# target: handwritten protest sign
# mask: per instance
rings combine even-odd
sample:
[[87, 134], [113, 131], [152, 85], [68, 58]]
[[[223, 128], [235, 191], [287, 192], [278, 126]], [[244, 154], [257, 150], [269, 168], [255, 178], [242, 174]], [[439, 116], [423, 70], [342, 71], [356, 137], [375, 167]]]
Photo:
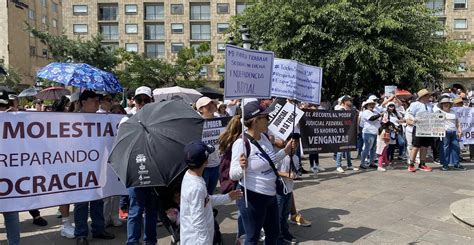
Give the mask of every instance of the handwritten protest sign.
[[454, 110], [456, 114], [462, 129], [462, 136], [461, 141], [462, 139], [463, 144], [467, 145], [474, 144], [474, 108], [472, 107], [456, 107], [452, 109]]
[[273, 75], [272, 79], [272, 96], [279, 97], [291, 98], [310, 103], [320, 104], [321, 98], [322, 72], [322, 68], [308, 65], [291, 60], [281, 59], [276, 58], [274, 61]]
[[397, 86], [385, 86], [385, 90], [384, 93], [385, 97], [390, 97], [396, 94], [397, 88]]
[[357, 113], [354, 111], [334, 111], [312, 110], [304, 110], [304, 115], [300, 121], [301, 139], [304, 154], [317, 153], [323, 153], [334, 152], [351, 151], [356, 149], [357, 129]]
[[219, 147], [218, 140], [219, 136], [224, 132], [228, 123], [232, 117], [219, 117], [221, 118], [206, 119], [204, 123], [203, 130], [202, 141], [207, 144], [213, 145], [216, 149]]
[[441, 113], [421, 112], [416, 115], [416, 137], [445, 137], [445, 115]]
[[0, 150], [0, 212], [20, 211], [100, 199], [113, 195], [122, 195], [127, 194], [125, 187], [107, 162], [108, 156], [114, 142], [119, 122], [123, 116], [119, 115], [81, 113], [13, 112], [11, 113], [2, 113], [0, 120], [0, 135], [1, 139]]
[[274, 56], [273, 52], [244, 49], [234, 46], [226, 45], [226, 51], [224, 95], [225, 99], [242, 98], [267, 98], [271, 97], [271, 87], [273, 63]]
[[269, 115], [270, 120], [268, 128], [276, 137], [283, 139], [287, 139], [289, 135], [293, 132], [293, 122], [295, 119], [295, 126], [299, 122], [304, 113], [303, 111], [296, 107], [296, 111], [294, 105], [285, 101], [285, 104], [275, 104], [275, 110]]

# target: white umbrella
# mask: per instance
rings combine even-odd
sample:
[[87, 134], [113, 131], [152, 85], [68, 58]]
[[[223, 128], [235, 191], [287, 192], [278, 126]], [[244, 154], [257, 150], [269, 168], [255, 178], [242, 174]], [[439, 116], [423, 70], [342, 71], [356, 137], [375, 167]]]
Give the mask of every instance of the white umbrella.
[[183, 98], [183, 100], [189, 103], [193, 103], [198, 99], [203, 96], [201, 93], [193, 89], [184, 88], [177, 86], [173, 87], [163, 88], [158, 88], [154, 90], [153, 91], [153, 95], [155, 102], [158, 102], [164, 100], [169, 100], [173, 98], [178, 96], [182, 98]]

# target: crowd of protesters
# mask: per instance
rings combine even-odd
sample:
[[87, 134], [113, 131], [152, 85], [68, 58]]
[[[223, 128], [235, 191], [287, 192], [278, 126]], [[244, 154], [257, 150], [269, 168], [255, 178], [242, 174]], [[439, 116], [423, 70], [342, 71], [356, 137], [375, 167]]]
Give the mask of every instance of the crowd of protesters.
[[[212, 244], [216, 242], [213, 206], [235, 201], [239, 212], [236, 244], [256, 244], [260, 241], [270, 244], [296, 243], [296, 239], [289, 231], [288, 223], [310, 227], [310, 222], [297, 212], [293, 190], [293, 182], [298, 180], [302, 174], [311, 173], [303, 168], [299, 142], [301, 136], [297, 124], [293, 133], [286, 139], [279, 139], [268, 130], [271, 99], [255, 99], [233, 100], [220, 102], [206, 97], [200, 97], [193, 106], [204, 119], [219, 117], [232, 117], [224, 133], [220, 135], [218, 149], [198, 141], [192, 142], [185, 147], [183, 155], [189, 168], [182, 181], [183, 188], [177, 199], [180, 204], [179, 214], [174, 216], [176, 223], [180, 225], [181, 244]], [[373, 168], [383, 172], [393, 169], [396, 161], [406, 164], [408, 172], [433, 171], [426, 163], [430, 161], [441, 165], [441, 170], [464, 170], [461, 152], [466, 146], [461, 145], [461, 127], [453, 107], [474, 107], [474, 95], [455, 89], [434, 93], [423, 88], [413, 96], [409, 93], [387, 96], [375, 94], [355, 99], [348, 95], [343, 96], [333, 104], [327, 102], [316, 105], [287, 100], [303, 109], [358, 111], [358, 149], [359, 167], [353, 166], [351, 152], [334, 152], [335, 170], [339, 173]], [[91, 232], [94, 239], [114, 239], [115, 235], [106, 231], [106, 226], [122, 226], [125, 219], [127, 227], [127, 244], [140, 244], [141, 236], [144, 232], [143, 243], [148, 244], [157, 244], [157, 227], [159, 223], [157, 206], [158, 198], [151, 187], [128, 189], [128, 195], [74, 204], [73, 217], [70, 217], [70, 205], [60, 205], [57, 216], [62, 219], [61, 236], [77, 239], [77, 244], [88, 244], [89, 229], [88, 218], [92, 219]], [[147, 104], [153, 102], [152, 90], [144, 86], [127, 95], [127, 107], [123, 108], [113, 95], [101, 94], [88, 90], [63, 97], [46, 107], [41, 100], [34, 100], [31, 106], [20, 107], [16, 95], [0, 93], [0, 111], [37, 111], [129, 114], [121, 120], [121, 124]], [[421, 112], [436, 112], [445, 115], [445, 136], [440, 138], [416, 137], [416, 117]], [[18, 212], [3, 213], [7, 234], [8, 244], [20, 244], [20, 225]], [[326, 170], [319, 165], [319, 154], [309, 154], [311, 170], [315, 174]], [[34, 225], [41, 226], [49, 225], [38, 210], [30, 210]], [[469, 145], [470, 157], [474, 161], [474, 145]], [[214, 195], [219, 182], [221, 194]], [[348, 167], [343, 168], [342, 163], [345, 158]], [[247, 201], [243, 197], [243, 191], [247, 191]], [[242, 120], [246, 129], [242, 132]], [[278, 190], [283, 185], [283, 192]]]

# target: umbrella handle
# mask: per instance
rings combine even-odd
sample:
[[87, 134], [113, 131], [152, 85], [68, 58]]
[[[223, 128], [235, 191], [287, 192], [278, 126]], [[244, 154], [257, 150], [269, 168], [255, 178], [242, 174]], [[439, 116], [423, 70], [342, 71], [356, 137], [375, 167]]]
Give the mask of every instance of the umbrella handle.
[[[241, 117], [242, 133], [243, 151], [246, 156], [245, 134], [244, 115], [244, 99], [242, 99], [241, 106]], [[248, 208], [248, 201], [246, 183], [246, 169], [243, 169], [243, 175], [244, 193], [245, 203], [245, 207]], [[246, 157], [248, 157], [247, 155]]]

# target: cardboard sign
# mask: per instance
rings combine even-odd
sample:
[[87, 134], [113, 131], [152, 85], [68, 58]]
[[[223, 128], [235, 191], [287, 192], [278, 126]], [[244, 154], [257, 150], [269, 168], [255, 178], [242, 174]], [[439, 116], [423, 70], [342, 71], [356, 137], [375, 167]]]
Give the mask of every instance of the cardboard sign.
[[474, 107], [454, 107], [453, 110], [455, 112], [461, 126], [462, 130], [462, 137], [461, 139], [463, 144], [467, 145], [474, 144]]
[[235, 46], [227, 45], [226, 49], [224, 99], [247, 98], [267, 98], [271, 97], [271, 87], [273, 63], [274, 56], [273, 52], [244, 49]]
[[386, 97], [390, 97], [396, 94], [397, 88], [397, 86], [385, 86], [384, 96]]
[[320, 104], [321, 98], [322, 76], [322, 68], [308, 65], [291, 60], [281, 59], [276, 58], [274, 61], [272, 89], [272, 96], [296, 99], [300, 101], [311, 103]]
[[312, 110], [304, 110], [304, 115], [300, 121], [301, 139], [304, 154], [338, 152], [351, 151], [356, 149], [357, 135], [357, 113], [354, 111], [334, 111]]
[[415, 126], [416, 124], [416, 137], [445, 137], [446, 130], [445, 129], [445, 115], [442, 113], [420, 112], [415, 117], [416, 121]]
[[21, 211], [101, 199], [113, 195], [127, 195], [127, 191], [107, 161], [117, 133], [118, 124], [124, 115], [86, 113], [34, 112], [10, 112], [1, 114], [0, 119], [1, 142], [0, 147], [0, 212]]
[[[293, 131], [293, 123], [294, 125], [298, 124], [304, 113], [303, 111], [296, 107], [296, 111], [294, 105], [288, 102], [286, 102], [282, 107], [281, 104], [276, 104], [275, 109], [269, 116], [270, 120], [268, 128], [276, 137], [283, 139], [287, 139]], [[296, 119], [295, 123], [294, 123], [295, 117]]]

